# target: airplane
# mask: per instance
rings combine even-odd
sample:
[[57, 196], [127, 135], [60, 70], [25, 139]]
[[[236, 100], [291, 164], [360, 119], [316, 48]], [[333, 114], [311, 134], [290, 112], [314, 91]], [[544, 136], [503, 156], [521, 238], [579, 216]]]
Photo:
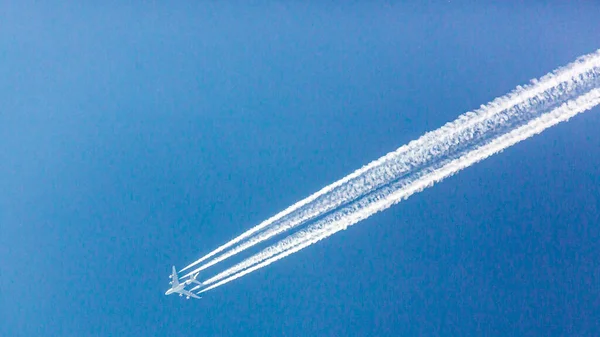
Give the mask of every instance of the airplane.
[[199, 285], [203, 285], [196, 280], [198, 273], [192, 276], [188, 279], [181, 283], [179, 281], [176, 270], [174, 265], [172, 268], [172, 274], [168, 277], [172, 280], [168, 283], [171, 284], [171, 288], [166, 291], [164, 295], [169, 295], [174, 293], [178, 293], [180, 297], [186, 295], [186, 299], [189, 299], [191, 297], [198, 299], [202, 298], [184, 288], [191, 283], [195, 283]]

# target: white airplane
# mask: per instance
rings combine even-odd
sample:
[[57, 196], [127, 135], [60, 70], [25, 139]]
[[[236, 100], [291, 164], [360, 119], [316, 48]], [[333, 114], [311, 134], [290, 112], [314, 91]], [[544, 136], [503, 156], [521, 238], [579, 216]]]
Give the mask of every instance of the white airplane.
[[190, 291], [184, 289], [186, 286], [192, 283], [197, 283], [195, 284], [201, 285], [201, 283], [196, 280], [198, 273], [192, 276], [188, 279], [181, 283], [179, 281], [175, 267], [174, 265], [172, 268], [172, 275], [169, 276], [172, 280], [168, 283], [171, 284], [171, 288], [166, 291], [164, 295], [169, 295], [174, 293], [178, 293], [180, 297], [186, 295], [186, 299], [189, 299], [191, 297], [198, 299], [202, 298], [200, 297]]

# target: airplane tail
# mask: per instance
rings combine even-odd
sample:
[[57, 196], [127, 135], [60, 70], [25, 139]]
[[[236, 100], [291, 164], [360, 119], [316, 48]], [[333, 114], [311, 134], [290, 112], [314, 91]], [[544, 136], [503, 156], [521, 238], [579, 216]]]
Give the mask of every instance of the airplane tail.
[[197, 273], [195, 274], [191, 276], [190, 275], [189, 281], [190, 283], [194, 283], [200, 286], [202, 286], [202, 283], [197, 280], [197, 278], [199, 274], [200, 273]]

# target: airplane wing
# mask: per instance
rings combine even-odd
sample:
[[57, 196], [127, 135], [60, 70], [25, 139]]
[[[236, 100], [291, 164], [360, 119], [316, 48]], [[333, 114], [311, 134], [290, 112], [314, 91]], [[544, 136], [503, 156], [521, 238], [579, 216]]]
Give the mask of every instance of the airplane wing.
[[173, 288], [179, 284], [177, 273], [175, 266], [173, 266], [172, 269], [172, 273], [171, 277], [172, 281], [172, 286]]

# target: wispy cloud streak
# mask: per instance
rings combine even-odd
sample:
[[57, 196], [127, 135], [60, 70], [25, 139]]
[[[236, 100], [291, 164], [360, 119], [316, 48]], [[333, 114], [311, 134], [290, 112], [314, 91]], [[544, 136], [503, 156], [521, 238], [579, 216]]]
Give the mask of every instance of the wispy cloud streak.
[[[576, 79], [582, 74], [582, 70], [598, 67], [598, 52], [581, 58], [571, 64], [541, 78], [524, 87], [519, 87], [509, 94], [499, 98], [475, 111], [464, 114], [455, 120], [390, 153], [317, 192], [258, 225], [200, 259], [182, 270], [186, 270], [240, 242], [246, 241], [183, 276], [186, 277], [216, 264], [247, 249], [318, 217], [356, 199], [365, 194], [428, 164], [431, 160], [435, 160], [446, 153], [454, 152], [457, 146], [464, 145], [455, 143], [456, 134], [471, 130], [485, 134], [486, 128], [480, 124], [500, 113], [508, 111], [519, 113], [515, 107], [526, 110], [532, 107], [544, 109], [551, 100], [541, 101], [549, 93], [560, 91], [566, 97], [583, 82]], [[492, 124], [487, 130], [493, 129]], [[472, 134], [475, 138], [480, 135]]]
[[598, 95], [600, 64], [600, 51], [583, 57], [571, 64], [541, 78], [524, 87], [519, 87], [508, 95], [499, 98], [475, 111], [464, 114], [455, 120], [390, 153], [294, 205], [227, 243], [186, 268], [196, 265], [221, 252], [225, 253], [194, 270], [190, 274], [209, 267], [253, 246], [313, 219], [334, 212], [317, 221], [308, 227], [207, 280], [202, 284], [209, 285], [204, 291], [214, 288], [278, 260], [376, 213], [469, 166], [542, 131], [598, 104]]
[[600, 103], [600, 89], [594, 89], [587, 94], [574, 101], [569, 101], [557, 109], [484, 145], [466, 153], [459, 158], [446, 162], [440, 167], [425, 170], [413, 180], [399, 188], [394, 184], [390, 188], [385, 188], [354, 203], [317, 222], [257, 254], [203, 282], [203, 292], [213, 289], [255, 271], [311, 245], [396, 204], [448, 177], [484, 159], [532, 136], [541, 133], [546, 129], [594, 107]]

